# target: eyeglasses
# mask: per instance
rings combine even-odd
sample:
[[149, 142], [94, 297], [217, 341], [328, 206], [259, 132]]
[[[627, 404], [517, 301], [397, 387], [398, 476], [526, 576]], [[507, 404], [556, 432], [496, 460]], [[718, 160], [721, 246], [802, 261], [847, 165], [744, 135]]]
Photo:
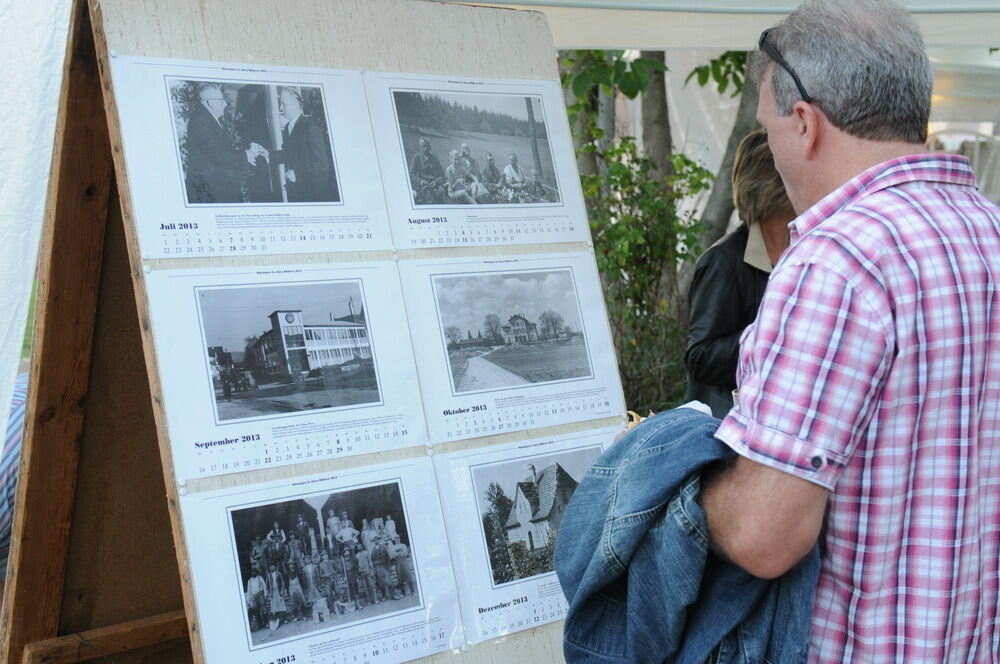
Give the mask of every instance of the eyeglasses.
[[784, 59], [772, 42], [768, 41], [768, 36], [774, 28], [769, 28], [761, 33], [758, 45], [759, 50], [763, 52], [790, 75], [794, 82], [802, 100], [808, 103], [813, 103], [813, 99], [805, 90], [799, 78], [788, 63]]

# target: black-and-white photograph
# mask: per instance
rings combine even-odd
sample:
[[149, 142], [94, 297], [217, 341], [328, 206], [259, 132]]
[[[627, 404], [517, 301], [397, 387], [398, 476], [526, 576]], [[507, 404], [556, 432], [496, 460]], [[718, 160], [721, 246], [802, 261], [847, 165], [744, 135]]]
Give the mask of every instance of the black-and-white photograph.
[[315, 86], [176, 79], [167, 77], [166, 81], [187, 205], [226, 204], [340, 203], [341, 196], [322, 88]]
[[287, 284], [197, 288], [196, 293], [216, 415], [220, 422], [342, 407], [381, 403], [381, 397], [362, 285], [359, 279]]
[[458, 394], [592, 377], [592, 369], [580, 313], [580, 307], [572, 273], [569, 269], [438, 276], [432, 278], [441, 329], [447, 353], [453, 391]]
[[548, 454], [474, 466], [470, 467], [480, 520], [494, 586], [505, 584], [552, 572], [555, 543], [562, 517], [572, 495], [586, 471], [601, 454], [601, 446], [591, 446]]
[[240, 594], [245, 598], [246, 625], [252, 646], [271, 643], [316, 632], [334, 629], [420, 606], [422, 601], [408, 526], [398, 481], [385, 484], [330, 493], [313, 494], [279, 502], [230, 510], [234, 549], [237, 555], [241, 582]]
[[485, 205], [531, 205], [560, 203], [560, 194], [541, 97], [496, 93], [483, 93], [394, 90], [393, 97], [401, 141], [410, 180], [413, 206]]

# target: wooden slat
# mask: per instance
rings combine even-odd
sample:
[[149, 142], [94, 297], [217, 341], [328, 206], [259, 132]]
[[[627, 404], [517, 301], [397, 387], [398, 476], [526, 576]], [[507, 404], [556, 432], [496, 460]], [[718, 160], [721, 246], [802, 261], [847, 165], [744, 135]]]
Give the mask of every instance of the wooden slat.
[[113, 171], [106, 122], [103, 116], [99, 78], [85, 3], [76, 0], [72, 12], [46, 210], [40, 247], [38, 275], [39, 286], [26, 421], [9, 566], [11, 570], [0, 625], [0, 661], [19, 662], [24, 644], [56, 636], [58, 623], [79, 454], [78, 441], [82, 427], [89, 372], [98, 283]]
[[24, 649], [21, 664], [69, 664], [97, 658], [103, 655], [113, 655], [146, 646], [187, 637], [187, 623], [183, 611], [175, 611], [155, 616], [29, 644]]

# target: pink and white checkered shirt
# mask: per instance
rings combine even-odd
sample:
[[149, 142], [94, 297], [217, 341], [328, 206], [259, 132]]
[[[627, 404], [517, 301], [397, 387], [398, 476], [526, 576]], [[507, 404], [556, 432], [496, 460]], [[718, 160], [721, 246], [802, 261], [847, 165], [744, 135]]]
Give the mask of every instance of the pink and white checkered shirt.
[[716, 435], [745, 457], [831, 489], [823, 562], [814, 611], [809, 662], [1000, 663], [1000, 243], [1000, 210], [978, 193], [973, 172], [964, 158], [945, 155], [917, 155], [886, 162], [857, 176], [798, 217], [792, 224], [791, 246], [773, 271], [756, 321], [741, 338], [738, 402]]

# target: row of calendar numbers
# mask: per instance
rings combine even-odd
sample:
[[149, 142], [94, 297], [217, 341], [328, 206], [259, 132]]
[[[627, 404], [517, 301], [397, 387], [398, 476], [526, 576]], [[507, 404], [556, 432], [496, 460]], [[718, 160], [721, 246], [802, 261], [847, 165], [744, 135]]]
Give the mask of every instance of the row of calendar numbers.
[[346, 648], [318, 655], [313, 655], [310, 659], [313, 664], [350, 664], [384, 662], [400, 662], [429, 655], [449, 647], [445, 632], [441, 630], [410, 636], [401, 635], [397, 637], [378, 639], [373, 643], [355, 648]]
[[519, 222], [482, 224], [454, 225], [447, 227], [421, 227], [419, 232], [414, 233], [410, 241], [412, 247], [426, 247], [442, 245], [481, 244], [507, 243], [514, 244], [534, 242], [537, 236], [547, 234], [571, 234], [577, 230], [570, 221], [543, 221], [541, 222]]
[[220, 474], [255, 470], [266, 467], [299, 463], [367, 452], [366, 445], [398, 441], [404, 439], [409, 433], [405, 426], [379, 429], [373, 428], [360, 429], [349, 434], [311, 436], [278, 444], [271, 443], [260, 450], [255, 450], [257, 454], [245, 458], [235, 452], [227, 452], [222, 448], [211, 448], [197, 452], [205, 461], [198, 466], [198, 474], [203, 475]]
[[548, 599], [535, 600], [530, 606], [530, 613], [526, 607], [519, 610], [511, 610], [480, 617], [478, 626], [481, 640], [490, 639], [500, 637], [515, 632], [535, 627], [564, 618], [566, 614], [568, 606], [564, 598], [554, 596]]
[[162, 235], [162, 254], [172, 256], [225, 255], [245, 253], [277, 252], [292, 247], [303, 247], [314, 252], [316, 242], [373, 241], [373, 234], [363, 228], [349, 230], [341, 229], [334, 231], [317, 231], [290, 233], [199, 233], [193, 236]]
[[510, 431], [545, 426], [565, 420], [566, 416], [571, 416], [575, 420], [598, 416], [606, 409], [610, 407], [610, 402], [607, 397], [600, 395], [594, 398], [568, 401], [557, 403], [538, 404], [530, 406], [506, 408], [494, 415], [487, 413], [471, 413], [449, 419], [446, 435], [449, 439], [484, 436]]

